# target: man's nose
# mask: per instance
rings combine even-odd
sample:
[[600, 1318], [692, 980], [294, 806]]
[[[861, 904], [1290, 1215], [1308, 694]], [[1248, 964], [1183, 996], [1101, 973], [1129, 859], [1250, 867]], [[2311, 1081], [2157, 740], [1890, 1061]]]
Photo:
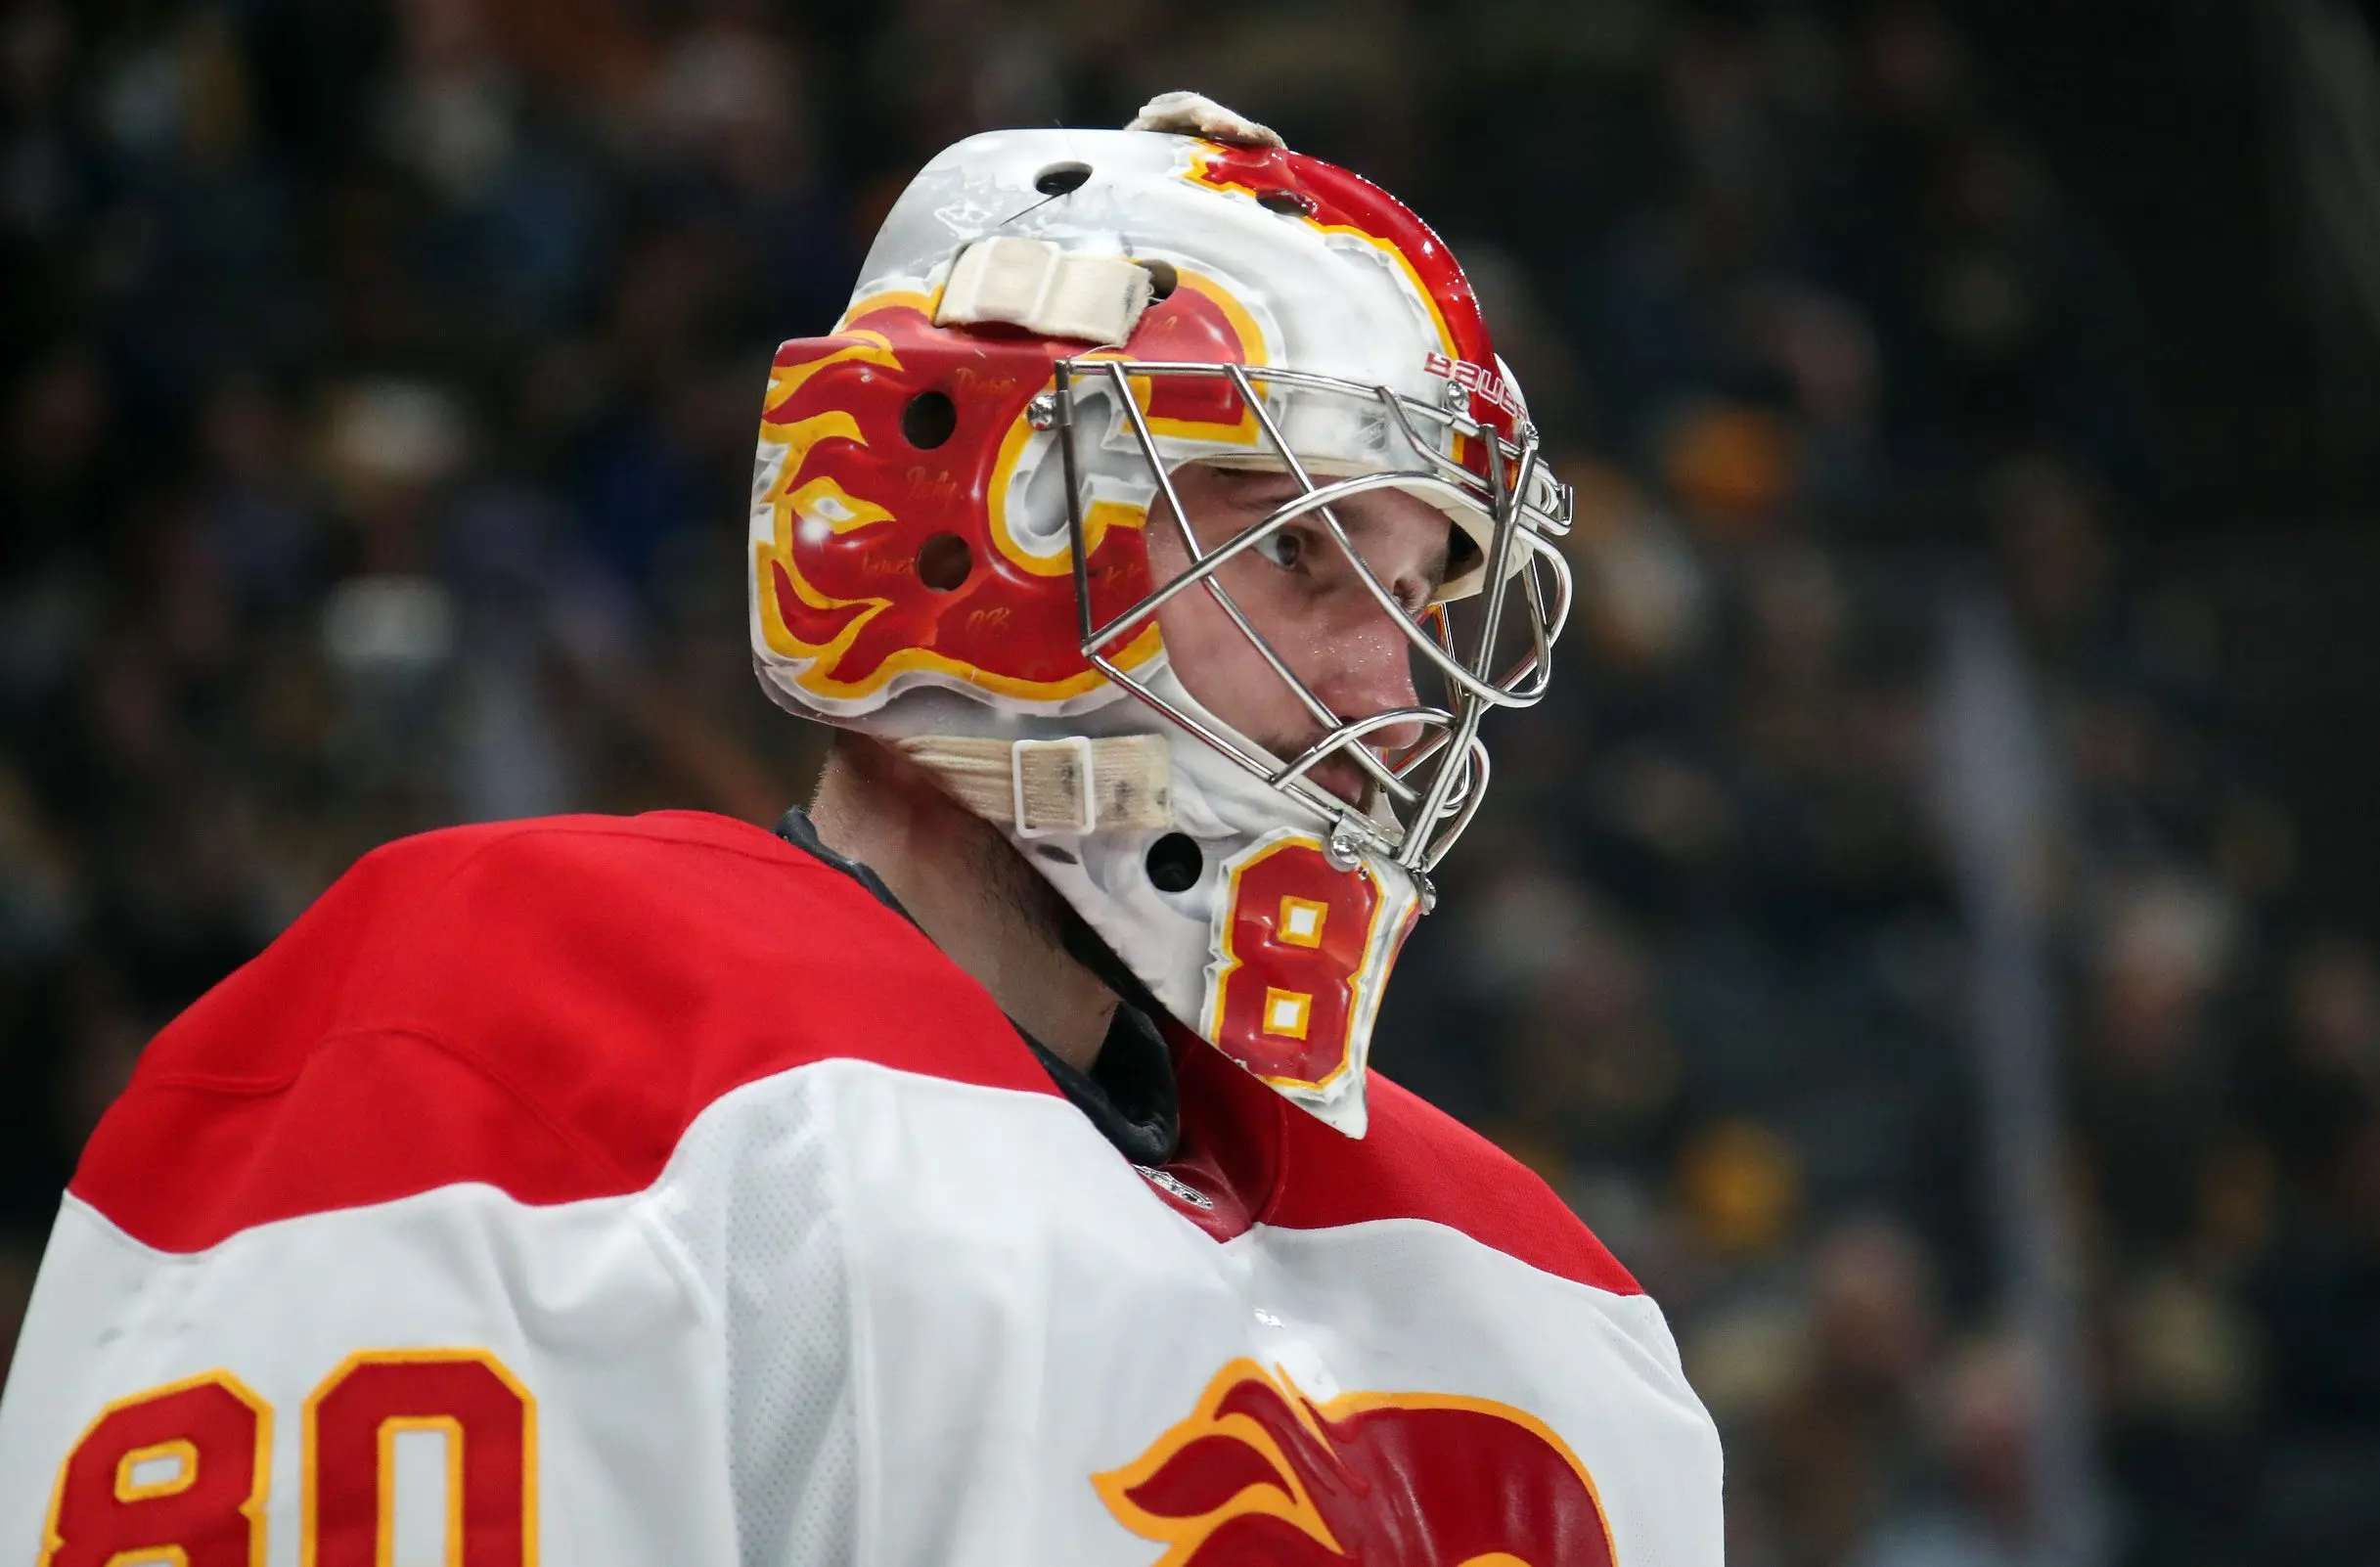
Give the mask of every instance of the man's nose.
[[[1361, 606], [1333, 627], [1324, 646], [1325, 665], [1322, 679], [1311, 683], [1315, 694], [1343, 723], [1418, 705], [1412, 670], [1413, 649], [1402, 617], [1365, 595]], [[1424, 725], [1407, 720], [1375, 728], [1365, 735], [1365, 743], [1376, 751], [1394, 754], [1415, 745], [1423, 738]]]

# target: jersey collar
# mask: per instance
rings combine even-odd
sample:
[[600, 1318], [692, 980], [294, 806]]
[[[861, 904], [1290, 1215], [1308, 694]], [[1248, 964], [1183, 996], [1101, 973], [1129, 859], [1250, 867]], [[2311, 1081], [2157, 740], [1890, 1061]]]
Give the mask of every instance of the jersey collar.
[[[1130, 973], [1069, 909], [1070, 925], [1063, 934], [1067, 952], [1119, 993], [1119, 1002], [1097, 1060], [1087, 1073], [1048, 1050], [1012, 1018], [1009, 1020], [1061, 1092], [1129, 1161], [1153, 1168], [1172, 1159], [1179, 1137], [1179, 1096], [1170, 1052], [1135, 979], [1128, 990], [1117, 986], [1114, 975]], [[789, 808], [775, 829], [777, 835], [832, 869], [855, 878], [880, 903], [917, 924], [877, 873], [826, 845], [805, 811]]]

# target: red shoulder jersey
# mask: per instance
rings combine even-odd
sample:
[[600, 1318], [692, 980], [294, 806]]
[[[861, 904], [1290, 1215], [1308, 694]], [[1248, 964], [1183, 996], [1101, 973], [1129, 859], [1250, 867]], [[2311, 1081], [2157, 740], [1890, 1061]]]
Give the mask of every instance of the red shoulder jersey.
[[567, 818], [432, 832], [369, 855], [270, 947], [163, 1031], [89, 1144], [53, 1234], [0, 1411], [0, 1555], [56, 1563], [179, 1555], [196, 1567], [299, 1557], [325, 1567], [446, 1548], [471, 1562], [976, 1564], [1031, 1559], [1118, 1567], [1229, 1567], [1235, 1563], [1719, 1563], [1719, 1448], [1654, 1304], [1543, 1184], [1468, 1130], [1383, 1081], [1361, 1141], [1313, 1120], [1205, 1046], [1175, 1038], [1181, 1151], [1163, 1170], [1136, 1167], [1066, 1096], [986, 992], [853, 875], [759, 828], [694, 813]]
[[[197, 1251], [253, 1224], [386, 1200], [460, 1181], [488, 1184], [531, 1204], [624, 1193], [651, 1183], [694, 1119], [720, 1096], [759, 1078], [838, 1057], [1028, 1095], [1057, 1092], [987, 993], [854, 878], [759, 828], [696, 812], [661, 812], [631, 819], [573, 817], [450, 829], [395, 842], [365, 858], [265, 954], [225, 980], [159, 1036], [86, 1150], [72, 1189], [130, 1232], [165, 1250]], [[1622, 1291], [1635, 1282], [1539, 1179], [1466, 1128], [1375, 1075], [1374, 1130], [1353, 1142], [1286, 1107], [1221, 1059], [1191, 1058], [1183, 1070], [1188, 1146], [1235, 1156], [1191, 1155], [1201, 1181], [1229, 1180], [1227, 1230], [1261, 1222], [1308, 1230], [1395, 1217], [1432, 1220], [1552, 1273]], [[156, 1148], [191, 1149], [193, 1179], [167, 1186], [146, 1178]]]

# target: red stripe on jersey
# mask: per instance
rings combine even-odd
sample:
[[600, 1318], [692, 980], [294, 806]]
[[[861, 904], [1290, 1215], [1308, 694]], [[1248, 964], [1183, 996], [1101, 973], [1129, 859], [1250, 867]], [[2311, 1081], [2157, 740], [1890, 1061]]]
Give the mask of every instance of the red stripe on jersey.
[[739, 1086], [819, 1059], [856, 1056], [907, 1071], [1045, 1096], [1057, 1091], [987, 994], [910, 924], [851, 878], [756, 827], [675, 811], [629, 819], [582, 817], [454, 829], [400, 841], [365, 857], [262, 955], [218, 985], [160, 1034], [87, 1146], [70, 1189], [138, 1240], [165, 1251], [198, 1251], [255, 1225], [475, 1182], [539, 1204], [632, 1192], [651, 1185], [696, 1115]]
[[[1050, 1097], [1058, 1091], [988, 995], [919, 931], [851, 877], [761, 829], [714, 816], [670, 812], [629, 819], [582, 817], [454, 829], [403, 840], [365, 857], [261, 956], [217, 986], [160, 1034], [87, 1145], [71, 1189], [136, 1239], [164, 1251], [198, 1251], [256, 1225], [477, 1182], [535, 1205], [636, 1192], [655, 1181], [695, 1117], [736, 1087], [815, 1061], [852, 1057], [933, 1077]], [[1637, 1284], [1542, 1182], [1477, 1135], [1375, 1074], [1370, 1136], [1354, 1142], [1301, 1113], [1201, 1042], [1180, 1049], [1185, 1178], [1227, 1199], [1207, 1221], [1219, 1236], [1261, 1223], [1307, 1230], [1399, 1217], [1437, 1221], [1546, 1272], [1617, 1292]]]
[[1370, 1131], [1361, 1142], [1345, 1139], [1306, 1115], [1293, 1115], [1283, 1146], [1283, 1178], [1267, 1222], [1283, 1228], [1324, 1229], [1379, 1219], [1415, 1218], [1444, 1224], [1544, 1272], [1615, 1293], [1641, 1294], [1639, 1283], [1542, 1179], [1480, 1135], [1375, 1072], [1369, 1082]]
[[1354, 1141], [1297, 1110], [1250, 1075], [1193, 1038], [1175, 1036], [1185, 1141], [1169, 1172], [1213, 1199], [1212, 1209], [1176, 1208], [1222, 1239], [1259, 1223], [1285, 1229], [1320, 1230], [1386, 1219], [1416, 1219], [1443, 1225], [1543, 1272], [1614, 1293], [1640, 1294], [1641, 1286], [1542, 1179], [1475, 1132], [1373, 1071], [1368, 1085], [1370, 1131]]

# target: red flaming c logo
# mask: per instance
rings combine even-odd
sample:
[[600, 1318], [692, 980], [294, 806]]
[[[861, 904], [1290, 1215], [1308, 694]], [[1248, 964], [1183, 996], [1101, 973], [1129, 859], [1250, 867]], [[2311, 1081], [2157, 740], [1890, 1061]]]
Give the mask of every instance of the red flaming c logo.
[[[767, 649], [795, 663], [788, 676], [804, 693], [835, 702], [873, 698], [901, 674], [924, 673], [1010, 697], [1047, 702], [1077, 696], [1105, 681], [1082, 657], [1071, 549], [1028, 544], [1008, 516], [1011, 482], [1036, 432], [1025, 412], [1060, 358], [1262, 363], [1263, 333], [1226, 288], [1185, 269], [1174, 291], [1145, 313], [1127, 350], [1080, 351], [1079, 345], [995, 331], [936, 328], [928, 296], [895, 291], [857, 302], [832, 336], [785, 342], [772, 364], [760, 431], [768, 537], [753, 542], [754, 601]], [[1149, 592], [1143, 507], [1094, 499], [1085, 517], [1086, 575], [1094, 620], [1105, 623]], [[1206, 441], [1254, 443], [1258, 423], [1224, 380], [1141, 377], [1131, 384], [1154, 433]], [[925, 581], [924, 551], [958, 542], [956, 580]], [[1153, 622], [1110, 653], [1132, 668], [1159, 649]], [[908, 415], [937, 400], [943, 420], [913, 426]]]
[[[775, 474], [763, 496], [774, 537], [754, 545], [756, 603], [768, 648], [800, 663], [795, 682], [815, 695], [841, 700], [870, 697], [902, 673], [928, 672], [1011, 696], [1047, 700], [1077, 694], [1100, 681], [1080, 656], [1070, 555], [1039, 559], [1019, 547], [998, 518], [1010, 470], [1032, 430], [1020, 416], [1063, 347], [1036, 339], [983, 340], [933, 327], [920, 296], [896, 294], [865, 302], [832, 337], [786, 343], [773, 364], [760, 433], [764, 459], [774, 452]], [[1096, 612], [1113, 614], [1146, 593], [1146, 565], [1137, 535], [1141, 515], [1095, 515], [1090, 570]], [[928, 584], [921, 563], [929, 546], [958, 540], [959, 580]], [[904, 419], [921, 400], [938, 397], [950, 423], [921, 436]], [[1153, 634], [1133, 654], [1153, 651]]]
[[1154, 1567], [1613, 1567], [1616, 1555], [1594, 1483], [1560, 1438], [1526, 1411], [1484, 1400], [1430, 1394], [1351, 1394], [1318, 1406], [1250, 1360], [1232, 1362], [1209, 1383], [1192, 1415], [1165, 1432], [1133, 1464], [1093, 1478], [1103, 1501], [1127, 1529], [1169, 1547]]

